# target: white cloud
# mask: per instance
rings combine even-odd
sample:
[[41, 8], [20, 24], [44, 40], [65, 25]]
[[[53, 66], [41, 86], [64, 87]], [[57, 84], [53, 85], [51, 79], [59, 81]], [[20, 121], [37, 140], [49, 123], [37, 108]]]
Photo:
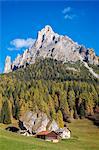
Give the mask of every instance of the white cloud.
[[69, 20], [71, 20], [75, 18], [76, 17], [78, 16], [71, 10], [74, 10], [70, 7], [65, 7], [67, 8], [64, 8], [62, 12], [64, 15], [64, 19]]
[[67, 14], [63, 17], [66, 19], [68, 19], [72, 20], [72, 16], [71, 16]]
[[71, 20], [75, 17], [77, 16], [74, 14], [71, 15], [67, 14], [64, 16], [64, 19], [68, 19]]
[[7, 49], [10, 51], [17, 50], [19, 50], [14, 47], [8, 47]]
[[11, 47], [10, 47], [7, 49], [11, 51], [14, 50], [19, 50], [23, 48], [29, 48], [30, 47], [34, 44], [35, 40], [36, 39], [28, 38], [26, 39], [15, 39], [10, 42]]
[[61, 12], [64, 14], [65, 14], [71, 11], [71, 7], [68, 7], [64, 8], [65, 9]]

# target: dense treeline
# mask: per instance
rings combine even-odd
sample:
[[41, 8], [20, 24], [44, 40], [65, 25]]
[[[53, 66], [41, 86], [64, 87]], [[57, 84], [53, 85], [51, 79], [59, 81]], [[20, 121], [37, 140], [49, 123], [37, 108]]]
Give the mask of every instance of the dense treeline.
[[[57, 61], [52, 59], [47, 59], [43, 60], [37, 60], [35, 64], [29, 65], [27, 63], [27, 67], [25, 69], [21, 68], [17, 70], [12, 73], [7, 74], [7, 78], [8, 76], [13, 79], [14, 79], [27, 81], [28, 80], [30, 81], [31, 79], [42, 80], [40, 79], [49, 80], [55, 80], [59, 81], [74, 80], [79, 81], [79, 80], [88, 82], [88, 81], [92, 83], [93, 81], [97, 81], [98, 80], [94, 78], [90, 72], [86, 69], [82, 63], [78, 61], [79, 62], [73, 63], [62, 63], [61, 61]], [[75, 72], [74, 70], [70, 70], [67, 68], [71, 67], [69, 68], [75, 68]], [[96, 65], [95, 70], [97, 69], [98, 71], [99, 67], [97, 66]]]
[[[62, 128], [63, 124], [62, 120], [66, 121], [68, 120], [69, 121], [74, 118], [81, 118], [85, 117], [89, 115], [93, 115], [94, 113], [95, 108], [99, 106], [99, 82], [91, 76], [88, 72], [83, 66], [84, 65], [79, 65], [79, 61], [76, 65], [72, 64], [71, 63], [70, 67], [75, 67], [80, 70], [78, 72], [76, 71], [68, 70], [67, 71], [66, 66], [70, 64], [63, 64], [60, 62], [48, 59], [49, 60], [42, 60], [38, 61], [33, 65], [28, 66], [27, 68], [23, 69], [22, 68], [12, 73], [10, 73], [6, 75], [1, 75], [0, 80], [0, 122], [5, 123], [11, 123], [12, 118], [19, 119], [21, 115], [22, 115], [28, 110], [36, 111], [38, 112], [39, 110], [46, 113], [50, 118], [52, 118], [56, 119], [60, 126]], [[80, 66], [79, 68], [77, 67]]]

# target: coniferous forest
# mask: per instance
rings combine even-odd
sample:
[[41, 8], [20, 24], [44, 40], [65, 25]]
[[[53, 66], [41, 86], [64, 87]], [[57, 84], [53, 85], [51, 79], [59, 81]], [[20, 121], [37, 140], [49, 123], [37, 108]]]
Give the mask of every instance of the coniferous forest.
[[[63, 127], [64, 122], [62, 121], [66, 121], [71, 122], [73, 118], [74, 119], [78, 118], [82, 119], [89, 116], [94, 116], [95, 112], [95, 110], [99, 108], [99, 80], [94, 78], [83, 65], [80, 61], [74, 64], [72, 63], [64, 63], [54, 60], [50, 59], [46, 59], [44, 60], [38, 60], [34, 63], [36, 64], [28, 65], [28, 63], [26, 68], [21, 68], [15, 71], [8, 74], [4, 74], [0, 75], [0, 122], [3, 123], [7, 124], [11, 123], [13, 118], [17, 120], [28, 110], [34, 111], [36, 112], [40, 111], [45, 112], [48, 116], [49, 118], [57, 120], [58, 123], [60, 127]], [[98, 66], [94, 68], [98, 71]], [[76, 69], [68, 69], [69, 67], [74, 68]]]

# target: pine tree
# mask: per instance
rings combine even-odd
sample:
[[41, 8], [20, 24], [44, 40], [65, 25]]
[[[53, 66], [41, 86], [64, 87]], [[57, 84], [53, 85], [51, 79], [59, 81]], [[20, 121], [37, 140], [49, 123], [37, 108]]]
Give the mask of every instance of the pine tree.
[[50, 112], [51, 117], [54, 119], [56, 119], [56, 114], [54, 105], [52, 97], [49, 95], [48, 98], [48, 105]]
[[74, 108], [74, 112], [73, 117], [74, 119], [78, 119], [78, 116], [76, 108]]
[[1, 117], [0, 122], [6, 124], [10, 124], [11, 122], [11, 118], [9, 104], [7, 100], [5, 101], [4, 101], [1, 111]]
[[87, 109], [88, 115], [93, 115], [93, 110], [94, 104], [93, 97], [91, 93], [88, 93], [87, 108], [89, 109]]
[[58, 110], [59, 106], [58, 98], [56, 94], [55, 95], [54, 97], [53, 95], [54, 104], [56, 111]]
[[79, 109], [79, 114], [81, 119], [85, 117], [85, 111], [83, 103], [81, 103]]
[[58, 110], [57, 115], [57, 122], [60, 128], [63, 128], [64, 126], [63, 118], [62, 113], [60, 110]]
[[15, 119], [19, 119], [20, 113], [20, 107], [18, 102], [16, 101], [15, 100], [13, 107], [12, 108], [12, 112], [13, 116]]
[[75, 99], [75, 94], [73, 90], [70, 90], [68, 93], [68, 102], [70, 110], [70, 116], [72, 120], [73, 118], [74, 113]]
[[75, 105], [75, 94], [73, 90], [70, 90], [68, 93], [68, 102], [71, 110], [72, 108], [73, 110], [73, 108]]

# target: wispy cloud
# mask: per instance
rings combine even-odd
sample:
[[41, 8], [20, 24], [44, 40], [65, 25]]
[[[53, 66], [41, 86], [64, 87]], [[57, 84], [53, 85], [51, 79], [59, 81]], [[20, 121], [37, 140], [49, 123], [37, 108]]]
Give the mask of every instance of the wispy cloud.
[[29, 38], [25, 39], [21, 39], [17, 38], [19, 39], [15, 39], [10, 42], [10, 47], [7, 49], [11, 51], [15, 50], [19, 50], [24, 48], [28, 48], [32, 46], [34, 44], [35, 40], [36, 39]]
[[64, 14], [65, 14], [71, 11], [71, 7], [67, 7], [63, 9], [62, 12]]
[[74, 14], [68, 15], [70, 14], [66, 14], [64, 17], [64, 19], [68, 19], [71, 20], [77, 16]]
[[75, 18], [76, 17], [78, 16], [74, 13], [72, 8], [70, 7], [66, 7], [62, 10], [63, 16], [64, 14], [64, 19], [69, 20], [71, 20]]

